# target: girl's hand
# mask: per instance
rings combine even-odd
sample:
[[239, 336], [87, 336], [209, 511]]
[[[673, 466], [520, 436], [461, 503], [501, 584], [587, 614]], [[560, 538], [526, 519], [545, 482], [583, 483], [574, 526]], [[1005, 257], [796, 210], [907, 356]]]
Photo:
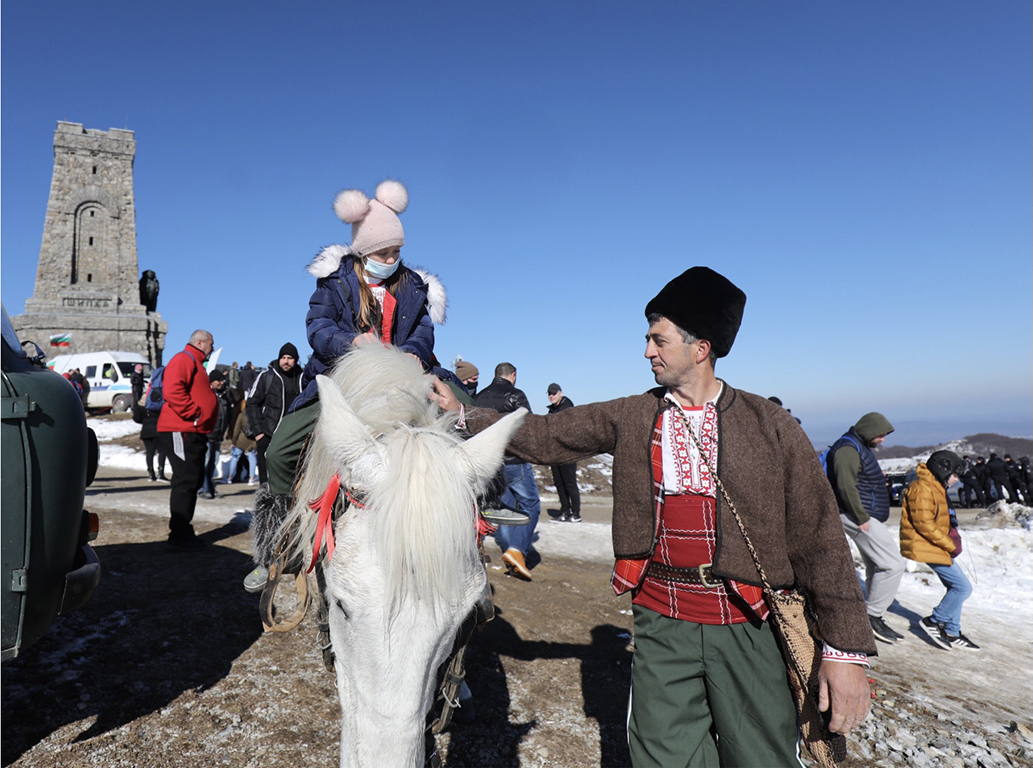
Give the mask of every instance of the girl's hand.
[[379, 342], [379, 338], [372, 330], [363, 334], [355, 336], [352, 342], [353, 346], [359, 347], [372, 342]]

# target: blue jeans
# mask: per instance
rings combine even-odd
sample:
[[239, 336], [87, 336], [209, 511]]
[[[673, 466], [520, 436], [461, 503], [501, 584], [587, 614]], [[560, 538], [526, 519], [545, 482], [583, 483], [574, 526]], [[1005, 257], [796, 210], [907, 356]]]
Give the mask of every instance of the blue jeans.
[[928, 564], [948, 590], [938, 605], [934, 608], [932, 615], [933, 621], [944, 623], [948, 635], [955, 637], [961, 633], [960, 621], [963, 603], [972, 594], [972, 585], [960, 567], [955, 561], [950, 565]]
[[[246, 453], [240, 448], [234, 445], [231, 450], [231, 457], [226, 475], [222, 479], [222, 483], [231, 483], [236, 475], [240, 457]], [[248, 462], [249, 474], [249, 479], [257, 482], [258, 473], [257, 464], [257, 450], [246, 452]]]
[[530, 518], [529, 522], [521, 526], [501, 526], [495, 538], [503, 550], [511, 548], [518, 549], [525, 557], [531, 544], [540, 513], [540, 501], [531, 463], [504, 465], [503, 469], [506, 482], [506, 488], [499, 498], [503, 506], [527, 514]]
[[204, 477], [200, 491], [210, 494], [215, 492], [213, 477], [216, 463], [220, 454], [221, 443], [216, 443], [208, 442], [205, 462]]

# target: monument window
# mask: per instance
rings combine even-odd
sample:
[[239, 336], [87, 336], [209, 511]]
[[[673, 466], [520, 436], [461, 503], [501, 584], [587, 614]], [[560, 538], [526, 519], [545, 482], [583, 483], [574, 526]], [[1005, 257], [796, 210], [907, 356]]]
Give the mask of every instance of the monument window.
[[93, 166], [92, 169], [93, 176], [97, 174], [97, 166]]
[[108, 242], [110, 220], [103, 205], [96, 201], [90, 201], [82, 204], [76, 212], [74, 230], [71, 283], [88, 282], [95, 282], [103, 284], [110, 282], [111, 258], [105, 251], [104, 244]]

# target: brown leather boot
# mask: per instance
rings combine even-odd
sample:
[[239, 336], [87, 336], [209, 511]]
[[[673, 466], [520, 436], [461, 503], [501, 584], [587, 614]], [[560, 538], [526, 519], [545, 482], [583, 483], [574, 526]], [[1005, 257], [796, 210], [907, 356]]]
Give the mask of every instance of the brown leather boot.
[[524, 556], [520, 551], [514, 548], [509, 548], [502, 556], [502, 560], [509, 568], [511, 573], [527, 581], [532, 581], [532, 577], [530, 572], [526, 566]]

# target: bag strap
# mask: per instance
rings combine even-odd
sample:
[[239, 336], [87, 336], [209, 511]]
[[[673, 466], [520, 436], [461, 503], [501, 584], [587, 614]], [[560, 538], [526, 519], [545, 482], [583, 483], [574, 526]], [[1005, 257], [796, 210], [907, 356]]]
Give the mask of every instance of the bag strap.
[[674, 408], [680, 416], [687, 432], [698, 450], [702, 459], [707, 465], [725, 501], [732, 513], [742, 535], [756, 567], [765, 590], [773, 590], [762, 567], [755, 549], [748, 535], [744, 524], [717, 472], [715, 467], [706, 453], [699, 439], [680, 406]]

